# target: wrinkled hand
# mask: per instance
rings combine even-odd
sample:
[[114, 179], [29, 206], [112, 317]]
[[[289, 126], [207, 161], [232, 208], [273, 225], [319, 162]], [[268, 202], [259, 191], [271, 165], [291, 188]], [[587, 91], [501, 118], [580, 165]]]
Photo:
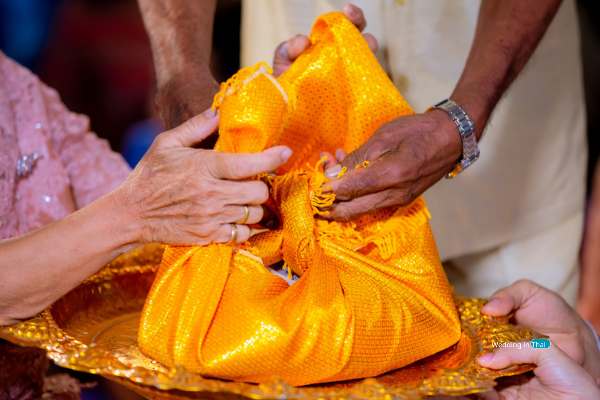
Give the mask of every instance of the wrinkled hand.
[[596, 399], [600, 398], [600, 390], [591, 376], [553, 342], [549, 348], [543, 349], [523, 346], [522, 348], [510, 347], [500, 348], [494, 352], [479, 358], [478, 363], [483, 366], [492, 369], [500, 369], [505, 368], [512, 364], [527, 363], [533, 363], [537, 365], [534, 371], [535, 377], [528, 379], [524, 377], [517, 377], [511, 380], [517, 384], [499, 385], [494, 389], [484, 394], [482, 398], [490, 400], [529, 399], [533, 400], [542, 399], [558, 399], [563, 400]]
[[237, 225], [238, 231], [237, 242], [244, 242], [250, 237], [250, 230], [246, 224], [255, 224], [262, 220], [263, 212], [261, 205], [268, 199], [268, 188], [264, 182], [247, 179], [257, 174], [274, 170], [286, 161], [293, 153], [286, 146], [277, 146], [256, 154], [231, 154], [192, 148], [217, 129], [218, 119], [210, 109], [203, 114], [198, 115], [179, 127], [158, 136], [146, 154], [124, 184], [119, 188], [124, 200], [136, 216], [141, 243], [154, 242], [176, 245], [203, 245], [215, 242], [229, 242], [232, 234], [231, 223], [243, 220], [245, 213], [244, 205], [249, 205], [249, 217], [244, 225]]
[[[324, 218], [340, 221], [350, 221], [364, 214], [387, 207], [408, 205], [426, 190], [452, 170], [462, 155], [462, 143], [455, 124], [445, 112], [440, 110], [434, 110], [429, 113], [403, 116], [381, 126], [365, 144], [343, 158], [343, 152], [338, 151], [336, 157], [341, 164], [329, 161], [324, 165], [326, 175], [331, 178], [336, 177], [343, 166], [347, 168], [347, 172], [342, 178], [333, 180], [328, 183], [336, 195], [336, 201]], [[356, 165], [362, 165], [365, 160], [371, 163], [365, 168], [355, 170]]]
[[[278, 77], [286, 71], [296, 58], [302, 54], [310, 45], [310, 39], [304, 35], [299, 35], [279, 45], [275, 52], [273, 64], [273, 76]], [[346, 17], [351, 22], [362, 32], [365, 28], [367, 24], [363, 13], [361, 9], [351, 4], [347, 4], [344, 8], [343, 12]], [[373, 35], [367, 33], [362, 35], [373, 52], [376, 52], [378, 47], [377, 40]]]
[[514, 322], [518, 325], [526, 326], [540, 333], [550, 336], [552, 343], [563, 351], [589, 374], [594, 379], [600, 377], [600, 353], [593, 333], [583, 320], [559, 295], [528, 280], [521, 280], [494, 293], [487, 304], [482, 309], [482, 313], [493, 316], [504, 316], [514, 311]]

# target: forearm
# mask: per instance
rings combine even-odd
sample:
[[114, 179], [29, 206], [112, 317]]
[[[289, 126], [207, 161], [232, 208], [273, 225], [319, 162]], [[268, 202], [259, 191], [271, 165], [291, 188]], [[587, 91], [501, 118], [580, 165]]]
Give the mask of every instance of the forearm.
[[213, 22], [216, 5], [216, 0], [138, 0], [145, 27], [148, 33], [152, 49], [158, 86], [162, 87], [174, 76], [179, 76], [191, 70], [210, 75], [209, 65], [212, 43]]
[[213, 97], [219, 88], [210, 71], [210, 62], [214, 16], [217, 0], [138, 0], [144, 23], [149, 36], [153, 55], [157, 87], [155, 103], [166, 128], [172, 129], [211, 106]]
[[[585, 304], [586, 312], [591, 312], [600, 313], [600, 297], [597, 292], [600, 281], [600, 190], [595, 190], [590, 200], [585, 230], [585, 234], [581, 252], [581, 274], [580, 299], [588, 302], [593, 301], [593, 304]], [[595, 179], [600, 187], [600, 178]], [[600, 321], [593, 321], [597, 323]], [[599, 187], [594, 189], [600, 189]]]
[[579, 330], [582, 345], [585, 350], [585, 356], [581, 366], [595, 379], [600, 377], [600, 350], [595, 334], [585, 322], [580, 318], [579, 326]]
[[128, 248], [137, 244], [136, 226], [127, 207], [120, 202], [117, 191], [105, 196], [86, 207], [52, 224], [22, 236], [0, 242], [0, 325], [10, 324], [35, 315], [97, 271]]
[[588, 207], [585, 228], [584, 237], [581, 250], [581, 273], [578, 311], [596, 327], [596, 329], [600, 329], [600, 297], [597, 293], [598, 285], [600, 281], [600, 160], [596, 166], [594, 176], [593, 187]]
[[451, 97], [465, 108], [473, 120], [479, 138], [493, 110], [500, 98], [524, 67], [540, 41], [563, 0], [482, 0], [475, 37], [462, 75]]

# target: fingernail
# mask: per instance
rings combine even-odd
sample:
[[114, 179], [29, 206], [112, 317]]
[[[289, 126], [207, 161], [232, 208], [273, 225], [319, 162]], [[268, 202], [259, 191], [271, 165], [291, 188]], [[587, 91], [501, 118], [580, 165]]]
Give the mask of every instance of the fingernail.
[[328, 178], [333, 178], [338, 176], [342, 169], [342, 165], [340, 164], [337, 165], [325, 171], [325, 176]]
[[212, 109], [212, 107], [203, 112], [203, 115], [206, 117], [204, 118], [210, 119], [214, 118], [216, 115], [216, 111]]
[[292, 156], [293, 152], [291, 149], [287, 148], [283, 150], [280, 156], [283, 161], [286, 162]]
[[335, 155], [336, 159], [340, 162], [342, 162], [345, 157], [345, 152], [341, 149], [337, 149]]
[[291, 39], [282, 46], [280, 46], [280, 53], [283, 58], [289, 59], [288, 51], [287, 50], [287, 46], [290, 45], [291, 47], [291, 41], [294, 39]]
[[485, 355], [478, 358], [477, 361], [479, 363], [488, 363], [493, 359], [494, 353], [489, 353]]
[[494, 308], [499, 306], [501, 302], [497, 299], [493, 299], [487, 302], [485, 306], [493, 307]]

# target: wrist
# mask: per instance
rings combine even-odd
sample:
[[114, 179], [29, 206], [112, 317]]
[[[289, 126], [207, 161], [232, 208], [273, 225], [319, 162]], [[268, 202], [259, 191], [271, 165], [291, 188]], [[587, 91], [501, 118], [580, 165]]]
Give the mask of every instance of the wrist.
[[175, 103], [187, 102], [188, 93], [196, 98], [201, 98], [203, 97], [210, 98], [212, 105], [212, 99], [219, 90], [220, 86], [209, 71], [200, 73], [198, 69], [190, 72], [183, 72], [172, 76], [168, 79], [159, 84], [158, 81], [155, 97], [155, 105], [159, 108], [168, 108]]
[[137, 196], [127, 182], [97, 201], [103, 210], [99, 213], [108, 226], [104, 227], [111, 237], [112, 246], [116, 252], [120, 254], [133, 246], [137, 246], [148, 243], [144, 236], [142, 213], [138, 203], [135, 199]]
[[197, 70], [186, 73], [172, 76], [171, 79], [157, 86], [155, 98], [155, 106], [163, 122], [166, 129], [171, 129], [183, 123], [194, 116], [201, 113], [212, 106], [214, 95], [219, 92], [220, 87], [210, 73], [199, 73]]
[[480, 152], [477, 142], [476, 132], [471, 118], [462, 106], [454, 100], [450, 99], [445, 99], [429, 108], [427, 111], [434, 109], [441, 109], [451, 118], [455, 125], [461, 138], [462, 148], [462, 156], [459, 162], [455, 164], [454, 168], [447, 173], [445, 177], [449, 179], [453, 178], [472, 164], [479, 158]]
[[427, 113], [437, 120], [438, 124], [438, 128], [436, 131], [438, 139], [445, 151], [443, 159], [444, 159], [444, 169], [446, 173], [450, 172], [463, 157], [463, 146], [461, 136], [455, 123], [451, 116], [443, 110], [439, 109], [434, 109]]
[[450, 98], [460, 104], [471, 119], [473, 123], [477, 140], [480, 140], [486, 125], [498, 99], [484, 95], [484, 93], [477, 90], [478, 84], [472, 89], [468, 86], [461, 85], [456, 87]]
[[204, 62], [190, 60], [188, 61], [183, 61], [177, 67], [169, 68], [166, 67], [161, 69], [161, 73], [157, 72], [156, 83], [157, 87], [156, 89], [157, 93], [165, 93], [170, 92], [174, 89], [188, 85], [198, 85], [198, 84], [219, 86], [215, 80], [210, 69], [209, 65]]

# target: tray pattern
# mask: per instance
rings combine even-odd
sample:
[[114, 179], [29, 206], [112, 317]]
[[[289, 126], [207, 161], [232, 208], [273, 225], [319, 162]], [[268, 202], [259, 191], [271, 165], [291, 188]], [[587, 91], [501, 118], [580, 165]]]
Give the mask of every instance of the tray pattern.
[[33, 346], [45, 349], [49, 358], [63, 367], [95, 374], [101, 374], [126, 386], [150, 399], [248, 398], [261, 399], [285, 398], [290, 399], [420, 399], [434, 395], [466, 395], [490, 390], [495, 384], [495, 378], [523, 373], [535, 368], [530, 364], [514, 365], [503, 370], [495, 371], [480, 367], [476, 362], [476, 358], [494, 350], [494, 343], [514, 342], [547, 337], [524, 327], [517, 327], [509, 323], [509, 317], [491, 317], [481, 314], [480, 309], [488, 300], [454, 297], [462, 323], [462, 336], [458, 343], [443, 351], [400, 369], [375, 377], [357, 380], [300, 387], [294, 387], [277, 378], [263, 384], [255, 384], [208, 378], [177, 368], [169, 368], [143, 355], [137, 345], [137, 332], [140, 313], [162, 257], [163, 246], [149, 245], [130, 251], [109, 264], [105, 268], [60, 299], [40, 315], [12, 326], [0, 327], [0, 337], [22, 346]]

